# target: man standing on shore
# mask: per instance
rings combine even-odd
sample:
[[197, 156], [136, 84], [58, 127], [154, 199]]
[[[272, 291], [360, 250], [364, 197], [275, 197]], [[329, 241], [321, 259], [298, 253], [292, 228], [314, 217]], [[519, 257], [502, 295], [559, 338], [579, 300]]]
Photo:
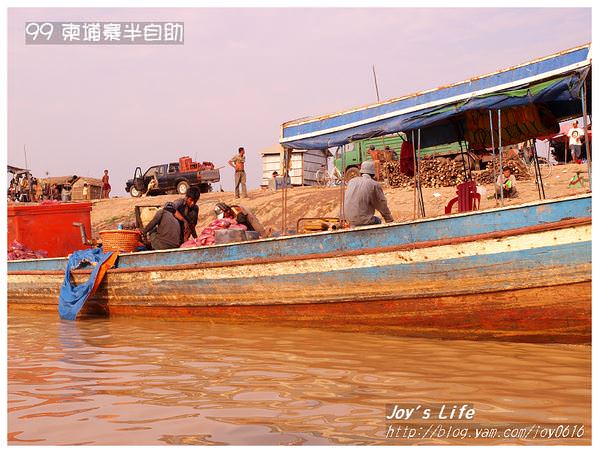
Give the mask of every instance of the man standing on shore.
[[109, 183], [109, 179], [108, 170], [104, 170], [104, 174], [102, 178], [102, 189], [101, 198], [109, 198], [109, 194], [111, 190], [111, 187]]
[[235, 197], [240, 199], [240, 185], [241, 187], [241, 195], [243, 198], [247, 198], [246, 179], [246, 175], [244, 166], [245, 162], [245, 151], [243, 147], [238, 148], [238, 154], [228, 161], [228, 164], [235, 169]]
[[578, 121], [574, 121], [574, 122], [568, 132], [567, 135], [569, 139], [569, 147], [571, 154], [573, 163], [581, 163], [581, 141], [584, 131], [578, 127]]

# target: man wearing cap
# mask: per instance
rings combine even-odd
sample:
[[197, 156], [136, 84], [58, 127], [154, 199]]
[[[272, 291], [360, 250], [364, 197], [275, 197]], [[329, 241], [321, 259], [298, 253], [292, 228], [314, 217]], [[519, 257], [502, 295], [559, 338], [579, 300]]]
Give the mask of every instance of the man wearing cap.
[[180, 227], [179, 222], [174, 216], [176, 209], [174, 203], [168, 201], [162, 209], [158, 210], [153, 218], [142, 231], [143, 236], [150, 234], [149, 242], [153, 250], [160, 250], [177, 248], [181, 245], [180, 238]]
[[367, 225], [382, 224], [381, 218], [374, 216], [375, 210], [379, 211], [386, 222], [393, 222], [394, 220], [388, 207], [386, 198], [379, 183], [373, 179], [375, 172], [375, 166], [373, 160], [366, 160], [361, 165], [360, 172], [362, 177], [357, 177], [350, 180], [347, 187], [344, 200], [344, 214], [351, 227]]

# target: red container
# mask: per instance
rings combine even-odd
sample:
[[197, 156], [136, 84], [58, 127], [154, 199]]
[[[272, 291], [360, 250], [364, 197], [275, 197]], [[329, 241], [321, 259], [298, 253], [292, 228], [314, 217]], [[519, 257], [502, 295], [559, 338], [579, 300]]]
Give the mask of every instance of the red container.
[[192, 159], [188, 156], [184, 156], [179, 158], [179, 170], [180, 172], [184, 172], [189, 171], [192, 163]]
[[89, 238], [91, 234], [91, 203], [87, 202], [80, 203], [68, 203], [24, 205], [18, 205], [8, 206], [8, 246], [14, 239], [28, 248], [35, 250], [44, 250], [48, 252], [48, 257], [59, 257], [66, 256], [74, 251], [90, 247], [82, 244], [80, 229], [72, 225], [75, 221], [83, 224]]

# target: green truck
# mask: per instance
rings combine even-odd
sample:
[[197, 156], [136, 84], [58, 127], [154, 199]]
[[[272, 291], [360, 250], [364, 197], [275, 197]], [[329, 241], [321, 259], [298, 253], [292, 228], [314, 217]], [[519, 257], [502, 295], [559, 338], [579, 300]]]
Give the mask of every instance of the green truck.
[[[347, 180], [359, 175], [359, 171], [360, 165], [363, 161], [372, 159], [368, 151], [372, 144], [377, 150], [384, 150], [387, 145], [394, 152], [397, 160], [399, 160], [401, 147], [406, 138], [403, 134], [361, 140], [352, 143], [353, 149], [344, 152], [345, 156], [339, 153], [335, 156], [334, 164], [340, 174], [344, 174]], [[435, 156], [451, 158], [461, 157], [460, 143], [456, 142], [451, 144], [434, 146], [435, 147], [424, 148], [419, 151], [421, 157], [434, 155]], [[476, 167], [476, 158], [470, 153], [466, 153], [466, 158], [473, 169]], [[467, 146], [462, 145], [466, 152]], [[343, 158], [345, 161], [343, 167]]]

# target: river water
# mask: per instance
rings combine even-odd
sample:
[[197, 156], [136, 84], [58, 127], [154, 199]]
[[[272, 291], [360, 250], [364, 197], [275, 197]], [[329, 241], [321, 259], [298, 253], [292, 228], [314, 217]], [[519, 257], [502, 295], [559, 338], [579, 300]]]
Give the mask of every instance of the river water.
[[[410, 339], [371, 334], [330, 332], [318, 329], [243, 325], [218, 325], [194, 321], [165, 321], [139, 318], [119, 319], [86, 319], [73, 322], [59, 321], [58, 314], [10, 311], [8, 321], [8, 443], [14, 445], [76, 445], [264, 444], [271, 445], [384, 444], [589, 444], [591, 439], [591, 350], [590, 346], [552, 345]], [[470, 420], [439, 420], [438, 412], [444, 403], [447, 409], [465, 404], [476, 412]], [[395, 407], [402, 409], [432, 407], [432, 419], [395, 420], [385, 418], [396, 412]], [[475, 437], [494, 427], [505, 434], [504, 428], [527, 428], [528, 438], [516, 437], [515, 430], [501, 438]]]

